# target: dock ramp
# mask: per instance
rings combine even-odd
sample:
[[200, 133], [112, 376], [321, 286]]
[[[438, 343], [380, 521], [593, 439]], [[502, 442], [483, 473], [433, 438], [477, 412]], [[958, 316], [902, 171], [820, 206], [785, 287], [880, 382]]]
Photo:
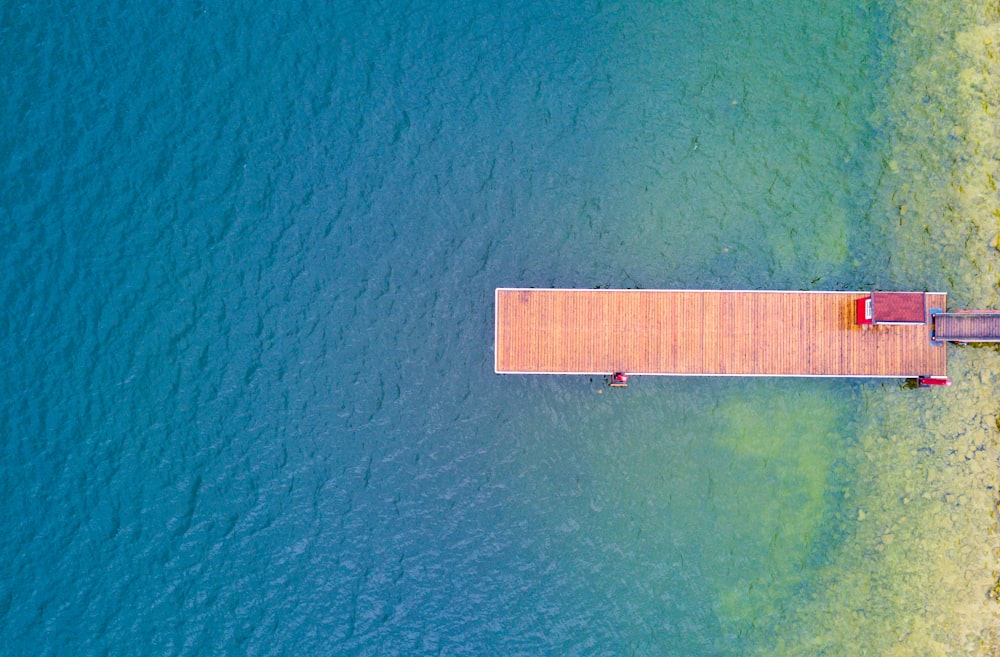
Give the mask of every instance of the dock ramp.
[[933, 315], [934, 329], [934, 339], [938, 341], [967, 342], [1000, 342], [1000, 311], [962, 311], [964, 312], [938, 313]]

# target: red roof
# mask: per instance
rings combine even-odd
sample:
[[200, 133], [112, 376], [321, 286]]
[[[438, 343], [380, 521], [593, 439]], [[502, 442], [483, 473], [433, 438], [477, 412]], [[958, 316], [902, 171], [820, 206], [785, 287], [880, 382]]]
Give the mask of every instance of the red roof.
[[894, 323], [921, 324], [926, 323], [927, 319], [926, 315], [925, 292], [872, 292], [872, 305], [873, 323], [877, 324]]

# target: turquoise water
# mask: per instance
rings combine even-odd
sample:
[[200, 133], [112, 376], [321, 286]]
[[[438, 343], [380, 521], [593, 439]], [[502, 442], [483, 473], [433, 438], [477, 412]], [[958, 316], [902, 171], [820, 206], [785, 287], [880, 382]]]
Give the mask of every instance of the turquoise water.
[[0, 643], [9, 655], [213, 654], [585, 654], [738, 655], [780, 640], [781, 620], [802, 601], [853, 529], [838, 502], [857, 472], [842, 452], [853, 440], [854, 410], [876, 388], [855, 382], [642, 380], [621, 395], [585, 378], [498, 377], [492, 373], [492, 294], [496, 286], [820, 288], [923, 285], [923, 281], [878, 280], [880, 217], [872, 214], [883, 134], [868, 119], [879, 104], [888, 46], [880, 12], [865, 2], [773, 3], [417, 2], [309, 5], [215, 2], [9, 5], [0, 10], [3, 86], [0, 197], [3, 285], [0, 507]]

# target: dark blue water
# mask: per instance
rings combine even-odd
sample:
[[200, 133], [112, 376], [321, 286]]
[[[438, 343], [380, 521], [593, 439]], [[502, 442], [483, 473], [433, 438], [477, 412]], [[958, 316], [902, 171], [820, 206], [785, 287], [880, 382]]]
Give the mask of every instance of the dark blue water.
[[495, 286], [839, 288], [871, 285], [870, 207], [878, 132], [869, 122], [885, 57], [879, 15], [864, 2], [780, 3], [427, 2], [381, 3], [40, 3], [0, 7], [2, 302], [0, 417], [0, 652], [12, 655], [738, 654], [773, 641], [777, 625], [847, 532], [833, 492], [850, 474], [836, 452], [850, 434], [854, 383], [647, 381], [620, 396], [584, 379], [498, 377], [492, 373], [492, 299]]

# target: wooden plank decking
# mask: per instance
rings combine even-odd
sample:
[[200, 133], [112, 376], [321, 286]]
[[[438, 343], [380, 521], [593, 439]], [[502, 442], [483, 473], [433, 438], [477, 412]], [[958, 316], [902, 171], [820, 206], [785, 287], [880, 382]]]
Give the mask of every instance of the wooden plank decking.
[[937, 314], [934, 318], [934, 337], [939, 340], [971, 342], [1000, 342], [1000, 312], [992, 311], [966, 311], [962, 312]]
[[[826, 376], [887, 377], [946, 376], [946, 347], [931, 344], [930, 324], [863, 328], [855, 324], [855, 303], [865, 292], [511, 289], [496, 289], [495, 370], [499, 373], [602, 374], [617, 372], [664, 375]], [[945, 310], [945, 294], [928, 294], [926, 307]]]

